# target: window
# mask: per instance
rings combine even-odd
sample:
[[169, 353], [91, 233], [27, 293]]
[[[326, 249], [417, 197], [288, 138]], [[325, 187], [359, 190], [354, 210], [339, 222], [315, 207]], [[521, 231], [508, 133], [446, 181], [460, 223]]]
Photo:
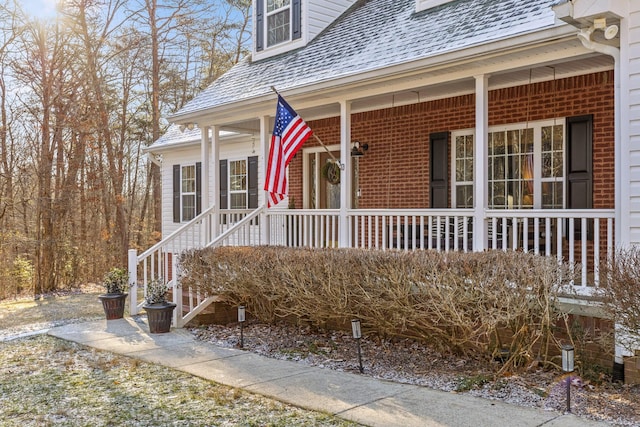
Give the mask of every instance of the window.
[[489, 132], [488, 143], [489, 169], [488, 177], [489, 181], [489, 208], [533, 208], [534, 185], [533, 178], [534, 156], [533, 129], [527, 128], [493, 132]]
[[219, 174], [220, 194], [219, 205], [220, 209], [254, 209], [258, 207], [258, 196], [259, 192], [258, 173], [258, 156], [252, 156], [244, 159], [230, 160], [224, 159], [219, 161]]
[[553, 209], [551, 208], [559, 209], [563, 208], [564, 181], [564, 137], [564, 126], [560, 125], [551, 125], [542, 127], [542, 144], [541, 161], [542, 169], [541, 173], [542, 187], [542, 208]]
[[201, 212], [201, 161], [194, 164], [186, 165], [181, 165], [177, 164], [173, 165], [173, 222], [178, 223], [191, 220]]
[[276, 47], [282, 45], [287, 46], [287, 42], [291, 42], [302, 39], [302, 9], [301, 0], [257, 0], [255, 3], [255, 51], [260, 52], [268, 49], [275, 53], [282, 51], [282, 48]]
[[232, 209], [247, 209], [247, 160], [237, 160], [235, 161], [229, 161], [229, 185], [230, 207]]
[[196, 215], [196, 170], [195, 165], [190, 165], [186, 166], [181, 166], [181, 173], [181, 217], [182, 221], [187, 221], [193, 219]]
[[454, 199], [456, 208], [473, 208], [473, 166], [474, 140], [473, 135], [460, 135], [455, 137], [454, 141], [455, 147], [455, 183], [454, 187], [455, 195]]
[[266, 17], [267, 48], [268, 47], [290, 40], [291, 36], [291, 13], [290, 0], [267, 0]]
[[[564, 120], [526, 123], [505, 126], [500, 129], [491, 128], [488, 137], [488, 208], [493, 209], [562, 209], [565, 205], [565, 161]], [[455, 169], [452, 197], [457, 208], [473, 207], [474, 151], [473, 130], [453, 132], [453, 165]]]

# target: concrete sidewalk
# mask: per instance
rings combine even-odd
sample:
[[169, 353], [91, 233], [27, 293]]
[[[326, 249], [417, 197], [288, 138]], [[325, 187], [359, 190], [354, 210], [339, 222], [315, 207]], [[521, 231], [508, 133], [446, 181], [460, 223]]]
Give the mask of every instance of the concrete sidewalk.
[[188, 331], [175, 329], [165, 334], [149, 334], [143, 319], [126, 318], [117, 320], [72, 324], [51, 329], [48, 334], [62, 339], [176, 369], [222, 384], [243, 389], [304, 408], [325, 412], [370, 426], [439, 426], [474, 427], [493, 426], [519, 426], [572, 427], [605, 426], [609, 424], [583, 420], [573, 415], [521, 407], [460, 394], [436, 391], [423, 387], [378, 380], [360, 375], [306, 366], [298, 363], [272, 359], [237, 349], [226, 349], [195, 340]]

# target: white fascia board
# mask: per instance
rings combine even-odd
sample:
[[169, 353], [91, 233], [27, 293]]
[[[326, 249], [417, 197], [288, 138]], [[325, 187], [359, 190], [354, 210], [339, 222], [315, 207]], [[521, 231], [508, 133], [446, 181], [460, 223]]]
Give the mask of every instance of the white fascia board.
[[586, 19], [602, 17], [608, 17], [620, 19], [628, 17], [628, 4], [629, 0], [575, 0], [572, 2], [573, 6], [573, 18], [578, 19], [586, 18]]
[[451, 2], [453, 0], [416, 0], [416, 12], [420, 12], [437, 6]]

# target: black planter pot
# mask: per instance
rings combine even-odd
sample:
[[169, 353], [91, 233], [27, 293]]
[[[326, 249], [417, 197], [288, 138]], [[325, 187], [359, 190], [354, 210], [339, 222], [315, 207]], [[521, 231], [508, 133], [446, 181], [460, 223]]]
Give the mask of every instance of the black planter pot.
[[99, 300], [102, 302], [104, 311], [107, 319], [108, 320], [120, 319], [123, 318], [125, 306], [125, 301], [128, 294], [126, 293], [112, 293], [108, 294], [98, 295]]
[[170, 331], [173, 314], [173, 310], [177, 307], [175, 303], [159, 303], [157, 304], [145, 304], [143, 307], [147, 313], [147, 315], [150, 333], [165, 333]]

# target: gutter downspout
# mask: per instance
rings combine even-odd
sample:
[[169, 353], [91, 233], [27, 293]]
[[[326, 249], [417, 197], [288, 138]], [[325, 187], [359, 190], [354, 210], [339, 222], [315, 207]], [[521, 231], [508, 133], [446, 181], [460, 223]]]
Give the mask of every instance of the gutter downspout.
[[[582, 29], [577, 35], [584, 47], [592, 51], [613, 57], [614, 61], [614, 121], [615, 125], [614, 130], [615, 164], [615, 180], [616, 184], [615, 189], [615, 222], [616, 226], [615, 233], [615, 241], [620, 244], [622, 237], [622, 196], [621, 191], [622, 183], [622, 179], [621, 114], [621, 66], [620, 49], [613, 46], [607, 45], [593, 41], [591, 37], [595, 29], [592, 25], [590, 28]], [[615, 324], [615, 347], [614, 370], [614, 380], [616, 375], [616, 371], [622, 370], [622, 376], [624, 376], [624, 356], [632, 356], [622, 344], [624, 332], [620, 325]]]

